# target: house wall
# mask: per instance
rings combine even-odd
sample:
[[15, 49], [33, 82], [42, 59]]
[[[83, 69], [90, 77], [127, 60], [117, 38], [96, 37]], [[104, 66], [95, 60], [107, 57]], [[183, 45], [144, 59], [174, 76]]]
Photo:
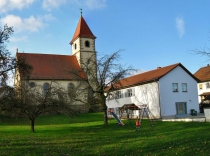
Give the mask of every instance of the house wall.
[[[187, 104], [187, 114], [190, 114], [190, 109], [195, 109], [198, 113], [199, 111], [198, 98], [197, 85], [197, 81], [194, 79], [185, 71], [179, 66], [178, 66], [159, 80], [160, 99], [161, 111], [161, 116], [165, 116], [176, 115], [177, 113], [176, 106], [176, 102], [186, 102]], [[178, 92], [173, 92], [172, 87], [172, 83], [178, 83]], [[182, 83], [187, 83], [187, 92], [182, 92]]]
[[207, 82], [202, 82], [197, 84], [198, 94], [198, 97], [199, 103], [203, 100], [201, 99], [205, 97], [202, 96], [199, 96], [201, 94], [206, 92], [210, 92], [210, 81], [205, 81]]
[[[158, 83], [154, 82], [152, 83], [137, 86], [130, 88], [122, 89], [121, 92], [123, 93], [123, 97], [118, 99], [108, 100], [107, 101], [107, 106], [108, 108], [112, 108], [121, 107], [126, 104], [134, 104], [138, 106], [139, 105], [147, 104], [150, 110], [155, 117], [160, 117], [159, 97], [158, 87]], [[133, 89], [134, 93], [134, 95], [130, 97], [125, 97], [125, 93], [127, 92], [127, 89]]]

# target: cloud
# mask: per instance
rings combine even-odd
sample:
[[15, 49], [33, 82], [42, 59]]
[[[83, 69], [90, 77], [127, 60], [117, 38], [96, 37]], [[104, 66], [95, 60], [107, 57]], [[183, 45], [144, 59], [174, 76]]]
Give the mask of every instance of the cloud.
[[31, 16], [28, 18], [26, 18], [22, 19], [21, 17], [13, 15], [8, 15], [0, 20], [0, 22], [2, 25], [7, 24], [9, 26], [13, 26], [15, 32], [29, 31], [30, 32], [37, 32], [45, 26], [44, 21], [50, 21], [54, 19], [54, 18], [51, 14], [47, 14], [49, 15], [46, 15], [38, 17]]
[[178, 18], [177, 16], [176, 21], [176, 26], [180, 39], [185, 33], [185, 27], [183, 18]]
[[66, 3], [66, 0], [43, 0], [42, 5], [43, 8], [49, 10], [47, 11], [51, 11], [52, 8], [57, 8], [62, 5]]
[[27, 36], [24, 36], [20, 37], [12, 37], [8, 40], [11, 42], [20, 42], [27, 41], [28, 37]]
[[2, 13], [7, 12], [11, 10], [18, 9], [20, 10], [31, 5], [35, 0], [0, 0], [0, 13]]
[[84, 4], [90, 9], [93, 10], [94, 9], [98, 9], [106, 7], [106, 0], [84, 0]]

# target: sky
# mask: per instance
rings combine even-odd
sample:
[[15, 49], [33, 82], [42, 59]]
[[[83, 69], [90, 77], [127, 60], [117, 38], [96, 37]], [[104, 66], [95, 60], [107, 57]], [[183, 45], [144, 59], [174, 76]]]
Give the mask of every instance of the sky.
[[130, 65], [135, 69], [142, 71], [147, 71], [177, 63], [181, 63], [193, 74], [200, 68], [205, 66], [209, 63], [207, 56], [202, 56], [193, 54], [193, 50], [197, 49], [210, 48], [210, 1], [208, 0], [149, 0], [57, 0], [0, 0], [0, 26], [6, 25], [13, 26], [14, 32], [6, 46], [15, 57], [17, 47], [19, 52], [32, 53], [41, 53], [67, 55], [71, 55], [71, 47], [69, 43], [71, 40], [81, 15], [80, 10], [82, 8], [82, 14], [94, 35], [96, 36], [96, 50], [99, 57], [103, 55], [108, 55], [122, 49], [120, 63], [123, 65]]

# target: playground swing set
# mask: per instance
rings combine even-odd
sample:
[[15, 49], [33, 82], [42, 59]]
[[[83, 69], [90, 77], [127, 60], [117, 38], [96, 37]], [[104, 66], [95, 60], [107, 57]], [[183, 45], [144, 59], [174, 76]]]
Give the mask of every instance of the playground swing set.
[[[126, 104], [121, 107], [120, 107], [118, 111], [119, 111], [119, 118], [118, 115], [111, 109], [108, 110], [108, 111], [117, 121], [119, 126], [123, 126], [125, 125], [121, 120], [124, 114], [127, 114], [127, 118], [129, 121], [131, 128], [132, 126], [132, 119], [136, 119], [135, 124], [137, 132], [138, 131], [139, 131], [142, 125], [142, 119], [148, 119], [149, 122], [152, 128], [153, 127], [155, 126], [154, 119], [156, 118], [153, 115], [150, 111], [148, 107], [148, 105], [140, 105], [130, 104]], [[138, 115], [134, 115], [134, 111], [137, 112]]]

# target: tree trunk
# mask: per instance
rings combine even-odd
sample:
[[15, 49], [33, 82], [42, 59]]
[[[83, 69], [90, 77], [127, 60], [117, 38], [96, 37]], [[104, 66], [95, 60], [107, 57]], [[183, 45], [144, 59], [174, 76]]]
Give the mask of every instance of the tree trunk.
[[35, 119], [31, 119], [30, 121], [31, 127], [31, 132], [33, 132], [34, 134], [35, 130], [34, 132], [34, 127]]
[[108, 124], [107, 110], [106, 102], [106, 98], [102, 95], [102, 102], [104, 114], [104, 124]]

